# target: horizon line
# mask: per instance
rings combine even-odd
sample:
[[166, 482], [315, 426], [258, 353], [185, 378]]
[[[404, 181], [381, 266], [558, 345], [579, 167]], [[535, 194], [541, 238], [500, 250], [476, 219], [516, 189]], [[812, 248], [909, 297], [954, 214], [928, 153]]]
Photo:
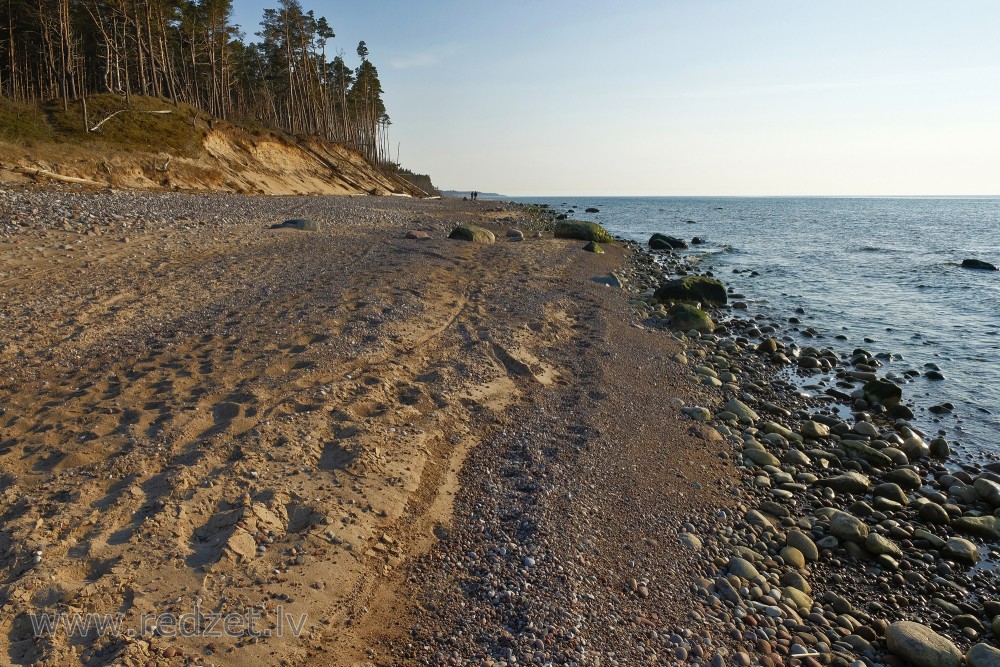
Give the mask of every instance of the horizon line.
[[[1000, 198], [1000, 194], [839, 194], [755, 194], [751, 195], [741, 194], [660, 194], [656, 195], [646, 194], [617, 194], [613, 195], [599, 194], [525, 194], [511, 195], [495, 193], [499, 196], [509, 198], [525, 197], [536, 198], [640, 198], [723, 198], [739, 199], [760, 198], [819, 198], [842, 199], [995, 199]], [[465, 192], [461, 190], [448, 189], [453, 192]]]

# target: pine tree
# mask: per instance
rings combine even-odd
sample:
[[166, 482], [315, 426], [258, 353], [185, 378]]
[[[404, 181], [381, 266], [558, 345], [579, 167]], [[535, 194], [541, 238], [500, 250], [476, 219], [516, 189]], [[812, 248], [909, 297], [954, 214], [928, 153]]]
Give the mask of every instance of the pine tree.
[[335, 34], [327, 18], [304, 10], [299, 0], [277, 0], [277, 7], [264, 10], [257, 43], [247, 43], [231, 22], [234, 0], [0, 0], [0, 97], [29, 102], [60, 101], [65, 110], [78, 100], [85, 112], [87, 95], [120, 94], [127, 105], [132, 95], [147, 95], [187, 103], [220, 118], [259, 123], [293, 134], [316, 136], [354, 146], [374, 162], [388, 162], [387, 130], [391, 123], [382, 99], [382, 86], [364, 40], [355, 49], [361, 64], [351, 69], [340, 50], [332, 60], [327, 59], [328, 46]]

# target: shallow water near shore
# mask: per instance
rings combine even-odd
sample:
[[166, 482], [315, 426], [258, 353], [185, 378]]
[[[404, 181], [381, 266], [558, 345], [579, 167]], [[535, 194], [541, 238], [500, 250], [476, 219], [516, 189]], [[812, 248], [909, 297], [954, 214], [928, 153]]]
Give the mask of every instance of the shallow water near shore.
[[[548, 197], [517, 199], [525, 203], [543, 203], [574, 218], [597, 221], [617, 235], [644, 243], [654, 231], [689, 240], [697, 236], [705, 242], [682, 253], [702, 256], [701, 268], [711, 271], [750, 303], [749, 315], [762, 315], [781, 324], [781, 334], [790, 336], [801, 346], [828, 347], [841, 354], [863, 347], [873, 353], [889, 353], [879, 374], [897, 374], [906, 399], [915, 401], [916, 424], [932, 434], [941, 430], [963, 453], [975, 459], [1000, 457], [1000, 297], [1000, 272], [963, 269], [958, 264], [967, 257], [1000, 264], [1000, 237], [997, 233], [1000, 198], [836, 198]], [[926, 409], [947, 402], [954, 404], [953, 412], [937, 416]], [[933, 381], [923, 374], [937, 366], [946, 379]], [[904, 377], [905, 371], [919, 371], [919, 377]], [[801, 383], [810, 386], [822, 376]]]

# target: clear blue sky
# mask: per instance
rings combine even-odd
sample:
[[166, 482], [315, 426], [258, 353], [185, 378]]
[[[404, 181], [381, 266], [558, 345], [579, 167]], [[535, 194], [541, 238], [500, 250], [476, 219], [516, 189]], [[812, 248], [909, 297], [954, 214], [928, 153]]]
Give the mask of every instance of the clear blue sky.
[[[327, 53], [342, 49], [354, 65], [357, 41], [365, 40], [382, 79], [394, 150], [398, 142], [402, 165], [430, 174], [438, 187], [499, 192], [514, 195], [774, 195], [814, 194], [903, 195], [1000, 194], [1000, 4], [994, 0], [937, 1], [669, 0], [427, 0], [422, 2], [389, 0], [302, 1], [305, 8], [327, 17], [336, 34]], [[235, 20], [253, 41], [263, 9], [277, 2], [236, 0]]]

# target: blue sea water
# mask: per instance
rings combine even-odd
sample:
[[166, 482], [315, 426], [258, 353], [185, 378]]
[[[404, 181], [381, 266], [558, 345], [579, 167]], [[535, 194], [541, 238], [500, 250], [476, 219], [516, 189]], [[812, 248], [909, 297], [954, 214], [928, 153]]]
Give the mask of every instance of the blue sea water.
[[[918, 370], [921, 376], [904, 383], [904, 398], [913, 399], [918, 407], [916, 423], [931, 435], [941, 430], [969, 456], [1000, 457], [1000, 273], [959, 268], [963, 258], [978, 258], [1000, 266], [1000, 198], [848, 198], [546, 197], [516, 199], [526, 203], [545, 203], [572, 218], [597, 221], [614, 234], [645, 243], [654, 231], [690, 240], [696, 235], [706, 242], [686, 252], [704, 255], [701, 266], [747, 297], [752, 311], [785, 323], [783, 331], [795, 335], [786, 319], [794, 315], [802, 321], [799, 328], [812, 327], [823, 337], [797, 339], [798, 344], [849, 352], [858, 347], [894, 355], [880, 372]], [[925, 408], [947, 401], [955, 405], [953, 414], [935, 418]], [[922, 375], [934, 363], [946, 374], [943, 381], [929, 380]], [[599, 209], [598, 213], [584, 213], [587, 206]]]

